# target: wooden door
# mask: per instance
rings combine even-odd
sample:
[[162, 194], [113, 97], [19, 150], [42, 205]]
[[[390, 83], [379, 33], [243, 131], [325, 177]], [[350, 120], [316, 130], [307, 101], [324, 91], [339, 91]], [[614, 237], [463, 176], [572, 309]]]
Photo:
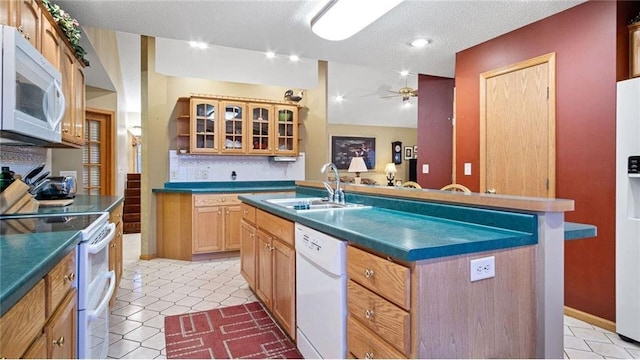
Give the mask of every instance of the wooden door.
[[272, 309], [273, 313], [289, 336], [295, 339], [295, 285], [296, 281], [295, 274], [295, 251], [277, 239], [273, 243], [273, 294]]
[[205, 253], [223, 250], [223, 244], [221, 236], [223, 223], [223, 207], [199, 207], [194, 209], [193, 227], [194, 231], [193, 238], [193, 253]]
[[511, 195], [545, 197], [555, 197], [555, 54], [549, 54], [504, 68], [482, 74], [481, 91], [480, 185], [482, 191]]
[[263, 302], [267, 308], [271, 309], [272, 303], [273, 266], [272, 253], [272, 241], [271, 236], [261, 231], [256, 231], [256, 237], [257, 241], [256, 248], [257, 259], [256, 268], [257, 272], [256, 277], [256, 293]]
[[225, 233], [224, 239], [225, 243], [225, 250], [239, 250], [241, 245], [240, 246], [241, 238], [241, 222], [242, 216], [241, 207], [238, 203], [238, 205], [226, 206], [225, 209], [225, 227], [224, 225]]
[[75, 66], [75, 57], [72, 51], [65, 46], [61, 48], [60, 70], [62, 77], [62, 90], [65, 97], [65, 113], [61, 122], [62, 140], [71, 143], [75, 142], [75, 130], [74, 117], [75, 113], [72, 109], [74, 108], [74, 85], [73, 78]]
[[190, 149], [191, 153], [215, 153], [219, 152], [219, 126], [218, 122], [220, 118], [218, 101], [199, 99], [190, 99], [191, 106], [190, 117]]
[[241, 221], [241, 232], [240, 236], [241, 242], [240, 254], [241, 268], [241, 273], [251, 288], [256, 292], [255, 282], [256, 284], [256, 238], [255, 236], [256, 230], [254, 226], [244, 221]]
[[21, 30], [23, 35], [36, 49], [40, 50], [41, 43], [40, 42], [41, 11], [36, 0], [20, 0], [17, 9], [16, 27]]
[[[114, 147], [115, 141], [115, 128], [114, 113], [112, 112], [95, 109], [86, 109], [86, 120], [83, 128], [86, 134], [86, 141], [83, 148], [83, 171], [82, 184], [86, 195], [114, 195], [115, 187], [115, 151]], [[85, 135], [81, 138], [85, 139]]]
[[72, 359], [76, 358], [77, 321], [77, 302], [76, 291], [74, 288], [67, 296], [64, 302], [63, 302], [45, 327], [45, 331], [49, 348], [48, 354], [48, 358], [65, 359]]
[[271, 154], [273, 151], [273, 123], [274, 109], [272, 105], [260, 104], [248, 104], [248, 125], [247, 134], [250, 138], [248, 145], [248, 153], [257, 154]]
[[41, 37], [41, 53], [56, 69], [60, 69], [61, 55], [61, 49], [64, 44], [58, 34], [54, 26], [44, 15], [41, 19], [42, 36]]
[[73, 93], [74, 98], [72, 111], [74, 112], [73, 119], [75, 128], [74, 143], [82, 146], [85, 142], [85, 87], [84, 68], [77, 58], [74, 57]]

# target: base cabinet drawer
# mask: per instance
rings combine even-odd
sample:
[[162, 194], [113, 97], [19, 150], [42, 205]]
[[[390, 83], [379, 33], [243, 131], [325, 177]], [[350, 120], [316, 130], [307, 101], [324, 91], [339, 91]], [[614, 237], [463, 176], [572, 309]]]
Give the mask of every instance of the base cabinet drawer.
[[348, 309], [349, 315], [355, 318], [374, 333], [405, 354], [409, 354], [410, 350], [410, 314], [406, 311], [360, 285], [352, 281], [348, 281]]
[[352, 317], [350, 315], [347, 321], [347, 329], [348, 337], [347, 341], [348, 345], [348, 352], [353, 354], [356, 358], [363, 359], [379, 359], [402, 358], [406, 358], [404, 355], [389, 345]]
[[45, 282], [43, 278], [21, 299], [6, 313], [0, 319], [0, 358], [19, 358], [23, 356], [34, 339], [36, 339], [41, 333], [46, 320], [45, 311]]

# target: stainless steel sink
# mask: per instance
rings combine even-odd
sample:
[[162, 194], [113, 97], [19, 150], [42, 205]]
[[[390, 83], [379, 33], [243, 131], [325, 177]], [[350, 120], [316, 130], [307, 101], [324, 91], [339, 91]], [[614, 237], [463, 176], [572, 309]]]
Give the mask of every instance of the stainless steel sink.
[[281, 199], [270, 199], [265, 201], [272, 204], [295, 210], [298, 212], [323, 211], [337, 209], [364, 209], [371, 208], [371, 206], [351, 203], [341, 204], [330, 202], [326, 199], [320, 198], [285, 198]]

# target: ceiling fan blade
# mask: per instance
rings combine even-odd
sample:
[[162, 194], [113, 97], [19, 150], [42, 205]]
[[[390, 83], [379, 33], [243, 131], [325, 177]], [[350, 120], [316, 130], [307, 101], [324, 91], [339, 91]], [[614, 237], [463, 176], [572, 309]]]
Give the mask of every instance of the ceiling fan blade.
[[379, 98], [393, 98], [399, 96], [399, 94], [395, 94], [395, 95], [382, 96]]

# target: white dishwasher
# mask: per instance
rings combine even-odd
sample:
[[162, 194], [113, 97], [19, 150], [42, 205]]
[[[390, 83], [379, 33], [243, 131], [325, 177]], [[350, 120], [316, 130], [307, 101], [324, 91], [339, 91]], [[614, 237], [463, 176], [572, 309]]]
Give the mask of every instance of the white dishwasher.
[[297, 346], [304, 358], [330, 358], [337, 359], [346, 357], [346, 319], [347, 315], [346, 292], [346, 243], [303, 225], [295, 223], [296, 270], [296, 298]]

